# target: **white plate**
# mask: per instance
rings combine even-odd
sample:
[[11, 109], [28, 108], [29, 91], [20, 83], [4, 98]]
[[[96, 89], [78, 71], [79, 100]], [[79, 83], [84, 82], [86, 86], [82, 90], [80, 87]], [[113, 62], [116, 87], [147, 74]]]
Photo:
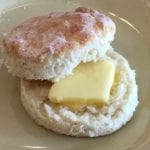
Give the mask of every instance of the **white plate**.
[[117, 33], [113, 44], [116, 50], [127, 58], [131, 64], [132, 68], [136, 69], [137, 75], [137, 80], [139, 87], [139, 96], [140, 104], [132, 120], [127, 125], [117, 132], [109, 136], [94, 138], [75, 138], [54, 133], [36, 125], [28, 116], [21, 104], [19, 92], [19, 79], [11, 76], [3, 66], [0, 70], [0, 150], [7, 150], [38, 149], [68, 150], [73, 149], [100, 150], [98, 149], [109, 150], [107, 149], [116, 150], [116, 149], [123, 150], [137, 150], [142, 149], [148, 150], [150, 146], [150, 90], [150, 62], [149, 58], [150, 54], [150, 1], [148, 0], [110, 0], [53, 0], [42, 0], [44, 1], [36, 0], [0, 0], [0, 39], [2, 42], [3, 34], [27, 18], [34, 16], [46, 14], [55, 10], [59, 11], [72, 9], [79, 6], [85, 6], [94, 8], [109, 15], [115, 21], [117, 28]]

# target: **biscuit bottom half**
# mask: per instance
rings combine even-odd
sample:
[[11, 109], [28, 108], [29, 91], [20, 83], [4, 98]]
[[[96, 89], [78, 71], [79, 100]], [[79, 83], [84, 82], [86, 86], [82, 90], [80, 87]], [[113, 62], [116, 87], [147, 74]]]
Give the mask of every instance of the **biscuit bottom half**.
[[74, 136], [82, 136], [93, 137], [107, 135], [112, 133], [119, 129], [128, 122], [131, 118], [138, 104], [138, 100], [137, 93], [138, 89], [136, 83], [134, 70], [131, 69], [126, 59], [116, 52], [115, 53], [111, 47], [104, 58], [111, 61], [115, 64], [116, 69], [116, 73], [114, 83], [111, 90], [110, 97], [110, 104], [99, 107], [92, 105], [86, 106], [79, 110], [74, 110], [68, 106], [55, 104], [51, 103], [48, 99], [48, 94], [51, 84], [49, 81], [30, 81], [21, 79], [21, 97], [22, 103], [26, 110], [33, 120], [39, 124], [53, 131], [58, 133], [63, 134]]

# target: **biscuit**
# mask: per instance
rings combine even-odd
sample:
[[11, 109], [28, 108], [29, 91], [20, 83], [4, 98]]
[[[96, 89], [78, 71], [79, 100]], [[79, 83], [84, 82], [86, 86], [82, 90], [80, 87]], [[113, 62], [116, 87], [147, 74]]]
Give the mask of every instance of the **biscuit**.
[[138, 104], [138, 99], [137, 92], [138, 90], [135, 79], [135, 72], [130, 67], [127, 60], [120, 55], [116, 51], [115, 53], [111, 47], [107, 52], [106, 56], [102, 59], [107, 59], [114, 63], [116, 67], [116, 73], [114, 83], [111, 90], [110, 99], [110, 105], [105, 105], [100, 108], [93, 106], [86, 106], [86, 107], [76, 111], [71, 109], [66, 106], [62, 106], [54, 104], [49, 101], [47, 97], [48, 96], [48, 92], [52, 83], [48, 81], [35, 81], [21, 80], [21, 96], [22, 102], [25, 108], [30, 116], [34, 120], [40, 125], [44, 126], [44, 127], [61, 134], [64, 134], [74, 136], [82, 136], [93, 137], [107, 135], [112, 133], [119, 129], [128, 122], [131, 118]]
[[31, 79], [50, 80], [54, 82], [67, 75], [71, 74], [73, 69], [82, 62], [95, 61], [103, 57], [110, 46], [111, 42], [114, 38], [115, 30], [116, 30], [115, 25], [111, 19], [103, 14], [99, 13], [98, 11], [82, 7], [78, 7], [75, 11], [61, 12], [53, 12], [48, 15], [31, 18], [26, 21], [12, 30], [4, 39], [4, 44], [5, 48], [4, 52], [5, 58], [5, 64], [9, 72], [16, 76], [27, 79]]

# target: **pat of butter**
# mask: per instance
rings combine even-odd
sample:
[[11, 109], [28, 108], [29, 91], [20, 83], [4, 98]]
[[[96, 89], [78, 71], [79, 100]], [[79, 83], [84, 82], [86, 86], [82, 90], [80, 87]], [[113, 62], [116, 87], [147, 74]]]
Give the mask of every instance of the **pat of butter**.
[[110, 91], [114, 80], [115, 72], [115, 67], [110, 61], [106, 60], [102, 61], [98, 61], [94, 63], [94, 62], [83, 63], [76, 67], [73, 72], [73, 75], [68, 76], [52, 85], [49, 92], [48, 96], [51, 102], [56, 103], [68, 105], [90, 105], [94, 104], [99, 105], [108, 104], [109, 102]]

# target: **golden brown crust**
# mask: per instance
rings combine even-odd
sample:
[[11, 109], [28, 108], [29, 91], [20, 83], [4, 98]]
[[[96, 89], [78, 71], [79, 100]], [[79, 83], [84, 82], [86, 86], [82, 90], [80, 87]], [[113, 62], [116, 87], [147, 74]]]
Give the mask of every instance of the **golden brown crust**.
[[[58, 55], [62, 52], [68, 50], [72, 50], [79, 47], [79, 48], [89, 42], [92, 38], [96, 36], [97, 32], [103, 30], [104, 26], [104, 21], [108, 21], [107, 20], [108, 18], [96, 11], [91, 9], [85, 8], [79, 7], [81, 8], [77, 8], [75, 11], [65, 12], [53, 12], [46, 16], [41, 16], [32, 18], [26, 21], [22, 24], [13, 29], [7, 36], [4, 40], [4, 44], [7, 50], [7, 52], [15, 55], [19, 57], [30, 59], [36, 61], [42, 61], [50, 54], [54, 55]], [[104, 20], [104, 17], [106, 17], [107, 19]]]

